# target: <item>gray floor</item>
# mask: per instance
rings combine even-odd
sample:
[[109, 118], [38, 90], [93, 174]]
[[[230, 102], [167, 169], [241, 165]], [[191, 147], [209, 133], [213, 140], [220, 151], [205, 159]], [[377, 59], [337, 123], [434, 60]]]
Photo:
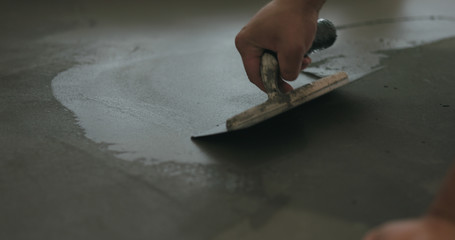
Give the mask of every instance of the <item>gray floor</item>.
[[[323, 76], [342, 69], [350, 74], [353, 83], [249, 130], [194, 142], [188, 136], [211, 127], [230, 116], [263, 101], [266, 97], [248, 82], [232, 41], [236, 33], [265, 1], [192, 1], [170, 1], [161, 4], [139, 1], [40, 1], [28, 2], [6, 1], [0, 11], [0, 239], [283, 239], [358, 239], [370, 228], [386, 220], [419, 216], [431, 201], [446, 170], [455, 156], [455, 97], [452, 91], [455, 87], [455, 28], [454, 1], [395, 1], [359, 2], [347, 0], [328, 2], [321, 15], [334, 21], [339, 28], [339, 40], [333, 48], [314, 56], [314, 64], [308, 71]], [[299, 82], [311, 81], [303, 73]]]

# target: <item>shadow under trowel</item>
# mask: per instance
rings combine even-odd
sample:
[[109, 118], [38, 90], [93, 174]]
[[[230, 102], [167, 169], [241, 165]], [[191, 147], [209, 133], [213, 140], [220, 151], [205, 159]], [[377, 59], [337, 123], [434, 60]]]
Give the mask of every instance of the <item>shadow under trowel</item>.
[[223, 162], [244, 165], [254, 165], [258, 163], [263, 163], [271, 160], [286, 159], [304, 152], [308, 142], [317, 137], [318, 133], [328, 128], [333, 129], [332, 125], [342, 122], [351, 122], [355, 124], [356, 119], [362, 118], [363, 108], [359, 102], [363, 101], [362, 97], [342, 90], [330, 93], [296, 108], [249, 128], [237, 131], [196, 139], [192, 140], [199, 148], [213, 159]]
[[297, 143], [304, 146], [306, 141], [303, 124], [306, 124], [297, 115], [300, 108], [298, 108], [246, 129], [226, 133], [198, 139], [193, 141], [201, 150], [208, 154], [213, 158], [217, 160], [242, 163], [247, 164], [268, 161], [266, 160], [279, 158], [283, 154], [290, 150], [292, 143]]

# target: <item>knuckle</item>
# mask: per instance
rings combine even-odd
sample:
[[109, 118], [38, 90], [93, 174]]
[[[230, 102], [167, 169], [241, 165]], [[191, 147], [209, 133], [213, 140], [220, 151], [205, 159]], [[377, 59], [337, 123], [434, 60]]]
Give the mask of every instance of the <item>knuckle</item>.
[[239, 49], [239, 51], [243, 49], [244, 43], [244, 36], [241, 31], [240, 33], [237, 34], [235, 38], [235, 45], [237, 49], [238, 51]]

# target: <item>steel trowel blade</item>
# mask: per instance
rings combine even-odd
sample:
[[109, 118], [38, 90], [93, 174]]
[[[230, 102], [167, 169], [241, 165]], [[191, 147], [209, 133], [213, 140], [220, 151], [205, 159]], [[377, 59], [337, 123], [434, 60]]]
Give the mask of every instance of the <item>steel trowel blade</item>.
[[226, 126], [226, 123], [221, 123], [223, 124], [219, 124], [215, 127], [207, 131], [202, 132], [194, 135], [190, 137], [193, 139], [205, 137], [221, 134], [225, 133], [229, 131]]
[[225, 123], [219, 124], [214, 128], [196, 135], [192, 136], [192, 138], [200, 138], [248, 128], [273, 117], [285, 112], [313, 99], [318, 97], [347, 84], [349, 81], [347, 74], [343, 72], [339, 72], [339, 73], [319, 79], [312, 83], [305, 85], [294, 90], [287, 94], [283, 94], [282, 98], [270, 99], [261, 104], [251, 108], [228, 119]]

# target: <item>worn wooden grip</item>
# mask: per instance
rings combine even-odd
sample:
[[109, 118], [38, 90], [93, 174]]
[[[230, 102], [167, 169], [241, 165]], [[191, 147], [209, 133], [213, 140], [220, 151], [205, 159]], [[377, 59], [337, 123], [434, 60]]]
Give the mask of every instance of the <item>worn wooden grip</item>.
[[261, 75], [262, 81], [264, 85], [269, 98], [269, 99], [273, 99], [282, 94], [278, 86], [278, 81], [280, 76], [279, 65], [277, 60], [273, 53], [267, 52], [266, 52], [262, 55], [261, 62], [261, 67], [260, 65]]

